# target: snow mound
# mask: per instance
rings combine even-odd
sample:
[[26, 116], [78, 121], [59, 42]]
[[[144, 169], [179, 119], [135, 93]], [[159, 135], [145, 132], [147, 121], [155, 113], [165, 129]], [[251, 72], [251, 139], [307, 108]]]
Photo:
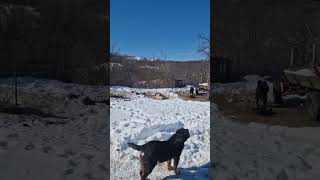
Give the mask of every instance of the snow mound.
[[218, 94], [238, 95], [244, 92], [256, 93], [255, 92], [255, 88], [256, 90], [257, 83], [259, 80], [263, 80], [267, 82], [268, 86], [269, 86], [268, 99], [269, 102], [273, 102], [273, 83], [270, 82], [265, 80], [265, 79], [270, 78], [267, 76], [263, 77], [256, 75], [246, 75], [248, 76], [244, 76], [243, 78], [245, 81], [229, 83], [214, 83], [213, 86], [213, 93]]
[[164, 163], [157, 165], [149, 177], [152, 179], [208, 179], [208, 173], [209, 169], [203, 165], [208, 164], [210, 160], [210, 148], [209, 139], [210, 126], [208, 126], [210, 122], [210, 102], [185, 101], [177, 97], [164, 100], [158, 100], [147, 97], [143, 95], [135, 95], [147, 92], [175, 93], [180, 88], [154, 89], [138, 89], [122, 87], [112, 87], [110, 91], [119, 91], [131, 93], [130, 101], [117, 98], [111, 98], [110, 105], [110, 120], [111, 152], [111, 179], [118, 179], [130, 177], [133, 179], [139, 179], [139, 152], [127, 147], [127, 142], [133, 142], [140, 145], [152, 140], [166, 140], [174, 134], [176, 130], [183, 127], [189, 129], [190, 134], [190, 138], [186, 141], [184, 149], [180, 157], [179, 168], [181, 168], [181, 175], [177, 178], [172, 171], [168, 171]]
[[256, 82], [260, 80], [264, 80], [264, 78], [258, 75], [247, 75], [243, 77], [244, 80], [248, 82]]
[[316, 74], [310, 69], [301, 69], [297, 71], [295, 71], [296, 74], [306, 76], [316, 76]]

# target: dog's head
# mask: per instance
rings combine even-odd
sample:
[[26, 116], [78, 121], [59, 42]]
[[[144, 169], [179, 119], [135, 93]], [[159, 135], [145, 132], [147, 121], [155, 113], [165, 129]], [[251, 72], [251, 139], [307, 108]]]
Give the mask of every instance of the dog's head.
[[188, 129], [181, 128], [177, 130], [175, 134], [176, 135], [176, 139], [184, 142], [190, 137], [190, 134]]

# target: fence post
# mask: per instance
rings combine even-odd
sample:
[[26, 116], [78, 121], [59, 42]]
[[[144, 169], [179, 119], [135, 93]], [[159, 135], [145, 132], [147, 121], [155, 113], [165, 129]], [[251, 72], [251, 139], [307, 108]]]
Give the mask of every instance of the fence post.
[[315, 60], [316, 46], [315, 42], [314, 44], [313, 42], [313, 51], [312, 60], [312, 64], [315, 64], [316, 63]]
[[294, 57], [294, 48], [291, 48], [291, 54], [290, 52], [291, 56], [290, 59], [291, 57], [290, 62], [290, 67], [292, 67], [294, 62], [293, 63]]

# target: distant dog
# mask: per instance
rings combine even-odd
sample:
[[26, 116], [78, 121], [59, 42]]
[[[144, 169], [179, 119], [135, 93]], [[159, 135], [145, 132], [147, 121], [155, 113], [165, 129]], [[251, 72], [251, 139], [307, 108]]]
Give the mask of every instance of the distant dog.
[[[132, 143], [128, 143], [128, 146], [134, 149], [142, 152], [140, 155], [140, 176], [141, 180], [146, 180], [148, 175], [150, 174], [158, 162], [163, 162], [167, 161], [168, 170], [174, 170], [175, 174], [178, 175], [177, 167], [179, 162], [180, 156], [184, 147], [185, 142], [190, 136], [188, 129], [181, 128], [177, 130], [175, 134], [170, 137], [167, 141], [151, 141], [143, 145], [137, 145]], [[174, 161], [174, 167], [171, 166], [171, 162], [172, 158]]]

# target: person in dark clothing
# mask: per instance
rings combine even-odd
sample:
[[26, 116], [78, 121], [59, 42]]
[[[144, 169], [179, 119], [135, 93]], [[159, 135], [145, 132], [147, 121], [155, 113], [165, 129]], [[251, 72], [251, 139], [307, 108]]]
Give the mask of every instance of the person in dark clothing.
[[266, 112], [267, 108], [267, 104], [268, 96], [269, 87], [267, 83], [267, 82], [259, 80], [257, 83], [256, 92], [256, 102], [257, 110], [261, 112], [261, 113]]
[[194, 88], [192, 86], [190, 89], [190, 97], [194, 97]]

